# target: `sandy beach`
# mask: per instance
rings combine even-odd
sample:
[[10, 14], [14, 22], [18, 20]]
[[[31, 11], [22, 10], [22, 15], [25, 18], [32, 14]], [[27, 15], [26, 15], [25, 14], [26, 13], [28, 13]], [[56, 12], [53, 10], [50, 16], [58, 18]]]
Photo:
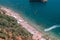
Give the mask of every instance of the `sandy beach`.
[[[35, 40], [47, 40], [46, 38], [41, 37], [45, 34], [43, 31], [43, 34], [41, 30], [41, 32], [39, 31], [29, 23], [27, 22], [28, 21], [23, 18], [22, 19], [22, 15], [21, 17], [20, 14], [16, 12], [15, 12], [12, 10], [8, 8], [1, 6], [0, 9], [5, 11], [6, 13], [6, 15], [14, 17], [17, 21], [18, 25], [19, 24], [29, 32], [34, 36], [31, 37]], [[51, 40], [51, 38], [48, 39], [49, 40]]]
[[47, 40], [44, 38], [42, 38], [43, 33], [42, 35], [42, 33], [38, 31], [26, 21], [17, 13], [7, 8], [3, 7], [0, 8], [5, 11], [6, 11], [6, 15], [14, 17], [17, 21], [18, 24], [22, 25], [22, 27], [23, 27], [33, 35], [32, 39], [33, 38], [35, 40]]

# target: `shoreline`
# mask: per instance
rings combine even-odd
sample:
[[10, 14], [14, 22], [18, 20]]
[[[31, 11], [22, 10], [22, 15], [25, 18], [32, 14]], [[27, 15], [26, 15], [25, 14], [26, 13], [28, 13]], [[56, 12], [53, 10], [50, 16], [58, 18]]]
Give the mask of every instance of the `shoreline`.
[[13, 11], [2, 6], [1, 5], [1, 9], [5, 11], [6, 11], [6, 15], [11, 16], [15, 18], [17, 20], [18, 24], [22, 25], [22, 27], [23, 27], [32, 34], [33, 34], [33, 39], [38, 40], [38, 39], [41, 40], [42, 39], [41, 35], [42, 36], [41, 32], [39, 32], [28, 23], [17, 13]]
[[[33, 37], [35, 38], [35, 40], [39, 39], [40, 40], [42, 39], [42, 33], [37, 30], [36, 30], [36, 28], [33, 27], [29, 22], [26, 22], [26, 20], [24, 20], [24, 18], [22, 16], [21, 17], [19, 13], [17, 13], [12, 10], [6, 8], [2, 6], [1, 9], [6, 11], [6, 15], [8, 15], [11, 16], [17, 19], [19, 24], [21, 24], [24, 28], [27, 29], [30, 33], [33, 34]], [[25, 26], [27, 26], [26, 28]], [[37, 36], [38, 38], [36, 38]], [[26, 25], [23, 24], [26, 24]], [[22, 19], [20, 20], [20, 19]], [[31, 28], [29, 29], [29, 28]], [[33, 29], [31, 30], [31, 29]], [[9, 13], [9, 14], [8, 14]], [[30, 20], [29, 21], [30, 21]], [[29, 26], [29, 27], [28, 26]]]
[[60, 36], [58, 36], [57, 34], [53, 34], [55, 33], [50, 31], [49, 33], [44, 31], [45, 28], [43, 27], [47, 25], [40, 24], [42, 25], [35, 24], [37, 23], [33, 20], [31, 21], [29, 20], [32, 20], [28, 18], [23, 15], [21, 16], [30, 24], [37, 30], [40, 32], [42, 32], [44, 35], [44, 33], [48, 35], [50, 34], [50, 38], [51, 36], [56, 38], [56, 35], [58, 39]]

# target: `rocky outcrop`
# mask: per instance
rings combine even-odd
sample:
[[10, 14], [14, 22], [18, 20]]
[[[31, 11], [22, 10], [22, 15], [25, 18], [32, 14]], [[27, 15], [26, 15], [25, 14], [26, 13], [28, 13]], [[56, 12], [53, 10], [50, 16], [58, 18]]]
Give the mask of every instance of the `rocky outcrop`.
[[30, 2], [47, 2], [47, 0], [30, 0]]
[[43, 2], [47, 2], [47, 0], [40, 0]]

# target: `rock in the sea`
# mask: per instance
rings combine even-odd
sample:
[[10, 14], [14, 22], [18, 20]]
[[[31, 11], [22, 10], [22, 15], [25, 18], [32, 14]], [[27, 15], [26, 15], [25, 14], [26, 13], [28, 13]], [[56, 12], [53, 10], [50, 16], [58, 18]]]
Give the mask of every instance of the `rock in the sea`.
[[30, 2], [47, 2], [47, 0], [30, 0]]
[[30, 0], [30, 2], [40, 2], [42, 0]]
[[41, 2], [47, 2], [47, 0], [41, 0]]

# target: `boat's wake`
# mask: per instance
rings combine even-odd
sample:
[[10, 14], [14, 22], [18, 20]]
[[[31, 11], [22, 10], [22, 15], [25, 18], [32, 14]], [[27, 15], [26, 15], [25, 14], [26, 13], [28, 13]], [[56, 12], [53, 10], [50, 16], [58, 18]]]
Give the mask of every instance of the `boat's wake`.
[[54, 25], [50, 27], [43, 30], [46, 32], [50, 31], [58, 27], [60, 27], [60, 25]]

